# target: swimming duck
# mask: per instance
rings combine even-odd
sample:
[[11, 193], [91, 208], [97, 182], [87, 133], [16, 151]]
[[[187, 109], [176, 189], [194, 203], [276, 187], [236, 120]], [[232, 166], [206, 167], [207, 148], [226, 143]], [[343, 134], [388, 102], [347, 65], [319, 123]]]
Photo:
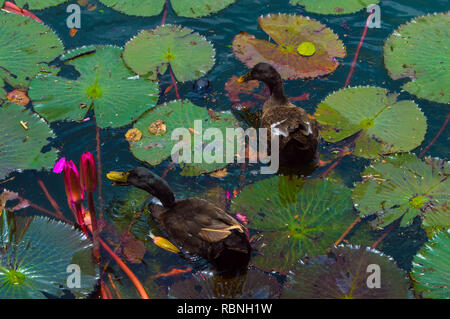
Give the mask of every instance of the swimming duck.
[[302, 164], [309, 163], [315, 159], [317, 148], [320, 140], [320, 136], [316, 120], [311, 116], [302, 108], [290, 103], [284, 93], [283, 84], [281, 77], [274, 67], [267, 63], [258, 63], [246, 74], [238, 78], [238, 82], [241, 83], [252, 80], [256, 80], [264, 82], [269, 88], [271, 94], [268, 100], [264, 103], [262, 114], [260, 121], [260, 127], [268, 129], [269, 138], [272, 133], [280, 136], [279, 142], [280, 158], [280, 162], [287, 164]]
[[111, 172], [106, 175], [116, 185], [131, 185], [146, 191], [158, 199], [163, 204], [150, 203], [148, 208], [159, 227], [168, 237], [170, 241], [187, 253], [197, 255], [205, 259], [218, 269], [224, 269], [244, 267], [248, 264], [251, 251], [247, 228], [220, 208], [205, 200], [198, 198], [175, 199], [174, 195], [167, 182], [146, 168], [139, 167], [127, 172]]

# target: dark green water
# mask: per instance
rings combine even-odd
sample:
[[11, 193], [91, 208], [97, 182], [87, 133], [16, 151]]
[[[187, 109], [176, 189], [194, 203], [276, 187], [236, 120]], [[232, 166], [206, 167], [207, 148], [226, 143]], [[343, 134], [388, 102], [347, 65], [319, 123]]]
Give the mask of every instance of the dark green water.
[[[290, 96], [298, 96], [304, 93], [310, 93], [310, 100], [295, 103], [313, 114], [318, 103], [330, 93], [343, 87], [368, 15], [365, 11], [345, 16], [324, 16], [307, 13], [300, 7], [290, 6], [288, 0], [265, 0], [255, 1], [237, 0], [237, 2], [221, 12], [210, 17], [195, 19], [177, 17], [170, 8], [166, 23], [178, 24], [189, 27], [203, 35], [213, 44], [216, 50], [216, 65], [207, 75], [212, 84], [212, 90], [206, 99], [193, 96], [191, 91], [193, 83], [189, 82], [179, 85], [182, 98], [190, 98], [195, 104], [221, 111], [230, 109], [231, 104], [225, 94], [224, 85], [232, 75], [242, 75], [247, 68], [233, 56], [231, 46], [233, 37], [240, 31], [245, 31], [265, 40], [266, 34], [258, 27], [257, 19], [260, 15], [277, 12], [304, 14], [320, 21], [337, 33], [347, 48], [347, 57], [334, 73], [323, 79], [286, 81], [286, 93]], [[419, 99], [401, 91], [402, 80], [394, 81], [388, 76], [383, 64], [382, 49], [385, 39], [400, 25], [419, 15], [449, 10], [448, 0], [402, 0], [398, 1], [381, 1], [381, 29], [368, 29], [351, 82], [351, 86], [362, 85], [372, 85], [387, 88], [392, 92], [400, 93], [399, 99], [411, 99], [417, 102], [427, 117], [428, 128], [425, 141], [418, 149], [414, 150], [417, 154], [428, 144], [438, 131], [448, 111], [448, 106]], [[122, 46], [141, 29], [150, 29], [160, 24], [162, 16], [146, 18], [130, 17], [98, 4], [98, 8], [91, 12], [83, 9], [81, 30], [72, 38], [66, 25], [66, 4], [34, 13], [57, 32], [67, 49], [90, 44], [111, 44]], [[1, 186], [18, 192], [24, 197], [46, 208], [52, 209], [36, 182], [37, 178], [42, 179], [69, 219], [72, 215], [66, 207], [62, 176], [50, 173], [27, 171], [11, 175], [16, 179]], [[87, 151], [95, 152], [96, 144], [94, 123], [90, 121], [83, 123], [56, 123], [51, 125], [58, 137], [50, 145], [60, 149], [60, 155], [78, 162], [81, 154]], [[181, 177], [178, 169], [172, 170], [167, 174], [167, 180], [179, 198], [194, 193], [199, 193], [216, 186], [231, 191], [240, 187], [239, 180], [242, 171], [238, 165], [230, 165], [228, 169], [229, 175], [221, 180], [206, 175], [197, 177]], [[101, 151], [103, 172], [131, 169], [141, 164], [129, 153], [128, 144], [123, 137], [129, 126], [119, 129], [101, 130]], [[416, 225], [402, 232], [394, 231], [387, 239], [382, 250], [393, 257], [403, 269], [409, 270], [411, 258], [422, 244], [425, 237]], [[147, 253], [143, 263], [131, 266], [143, 281], [151, 273], [158, 270], [167, 271], [174, 267], [184, 267], [186, 262], [172, 255], [157, 261]], [[335, 174], [343, 178], [349, 187], [359, 178], [359, 174], [368, 161], [348, 156], [335, 170]], [[428, 155], [449, 159], [448, 127], [429, 150]], [[107, 212], [111, 201], [124, 192], [125, 188], [113, 188], [104, 177], [103, 182], [103, 196]], [[260, 178], [250, 173], [254, 168], [249, 166], [244, 184], [249, 184]], [[128, 281], [124, 278], [123, 283], [129, 297], [137, 297]], [[160, 80], [162, 92], [170, 83], [170, 76], [164, 75]], [[160, 102], [176, 99], [173, 89], [167, 95], [160, 98]], [[154, 169], [160, 175], [169, 164], [167, 160]], [[111, 265], [115, 272], [120, 272], [115, 266]], [[134, 92], [129, 92], [131, 100]]]

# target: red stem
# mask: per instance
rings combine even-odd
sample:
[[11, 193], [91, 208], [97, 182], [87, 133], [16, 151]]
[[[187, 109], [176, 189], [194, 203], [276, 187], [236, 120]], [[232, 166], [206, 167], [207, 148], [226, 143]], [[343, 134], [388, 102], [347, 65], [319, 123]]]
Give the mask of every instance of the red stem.
[[165, 3], [163, 15], [161, 23], [161, 25], [164, 25], [166, 21], [167, 14], [168, 8], [168, 0], [166, 0]]
[[93, 230], [92, 235], [93, 233], [94, 254], [95, 257], [97, 261], [97, 263], [100, 263], [100, 253], [98, 239], [98, 226], [96, 216], [95, 207], [93, 198], [93, 194], [92, 192], [88, 192], [87, 194], [88, 198], [89, 214], [90, 212], [91, 223]]
[[395, 222], [391, 224], [391, 225], [383, 234], [371, 247], [372, 249], [376, 249], [379, 244], [389, 235], [398, 223], [399, 222]]
[[361, 221], [361, 219], [358, 215], [352, 223], [344, 232], [340, 237], [334, 244], [336, 246], [338, 246], [345, 238], [348, 234], [354, 227], [357, 224]]
[[57, 219], [63, 220], [65, 222], [71, 225], [73, 225], [73, 223], [69, 220], [64, 217], [50, 211], [38, 205], [31, 202], [20, 196], [16, 197], [21, 201], [27, 201], [31, 207], [35, 209], [53, 217]]
[[368, 29], [369, 22], [371, 21], [374, 10], [372, 10], [369, 16], [366, 21], [365, 27], [359, 43], [356, 50], [354, 58], [352, 62], [351, 68], [347, 77], [344, 88], [345, 87], [347, 87], [353, 74], [354, 70], [356, 64], [360, 49], [362, 45]]
[[175, 78], [170, 64], [169, 65], [169, 71], [171, 76], [172, 82], [174, 86], [177, 100], [180, 100], [180, 96], [179, 94], [177, 85], [176, 80]]
[[324, 178], [331, 173], [332, 170], [341, 162], [343, 157], [339, 157], [338, 159], [329, 166], [327, 170], [320, 175], [320, 178]]
[[102, 166], [101, 162], [100, 135], [100, 129], [97, 124], [95, 116], [94, 117], [94, 122], [96, 130], [96, 149], [97, 169], [98, 191], [99, 212], [99, 216], [102, 220], [103, 218], [103, 208], [102, 187]]
[[420, 153], [418, 157], [421, 158], [422, 158], [436, 141], [443, 132], [445, 129], [450, 119], [450, 113], [449, 111], [445, 120], [437, 134], [435, 136], [423, 151]]
[[43, 191], [48, 200], [59, 216], [62, 217], [63, 215], [57, 203], [52, 197], [48, 191], [45, 185], [42, 180], [38, 179], [37, 181], [39, 185]]

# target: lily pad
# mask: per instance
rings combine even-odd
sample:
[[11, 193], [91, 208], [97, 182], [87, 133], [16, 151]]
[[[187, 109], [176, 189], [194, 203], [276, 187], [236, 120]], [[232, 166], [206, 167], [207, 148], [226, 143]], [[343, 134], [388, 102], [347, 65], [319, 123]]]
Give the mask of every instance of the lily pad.
[[168, 65], [170, 65], [177, 80], [183, 82], [197, 79], [206, 74], [213, 66], [215, 62], [215, 50], [211, 43], [206, 40], [206, 38], [196, 33], [191, 29], [175, 25], [164, 25], [152, 30], [144, 30], [126, 43], [123, 56], [125, 63], [137, 74], [155, 79], [158, 74], [164, 74], [167, 70]]
[[51, 62], [63, 52], [63, 44], [57, 35], [47, 26], [37, 21], [24, 16], [6, 12], [0, 10], [0, 78], [9, 84], [14, 87], [27, 87], [29, 81], [43, 69], [48, 67], [47, 63]]
[[413, 154], [405, 153], [384, 158], [374, 162], [362, 173], [363, 181], [356, 184], [353, 193], [353, 199], [356, 207], [360, 212], [360, 216], [365, 216], [377, 213], [379, 227], [385, 227], [401, 217], [401, 227], [405, 227], [411, 224], [416, 216], [420, 216], [423, 221], [422, 225], [429, 235], [437, 228], [450, 227], [450, 212], [448, 206], [450, 199], [449, 191], [450, 187], [450, 182], [447, 177], [449, 173], [448, 162], [433, 158], [427, 158], [425, 162], [420, 160]]
[[3, 79], [0, 78], [0, 106], [6, 98], [7, 93], [4, 88], [4, 83]]
[[450, 59], [448, 52], [450, 45], [450, 18], [449, 13], [440, 13], [415, 18], [411, 21], [399, 27], [386, 41], [383, 49], [385, 65], [392, 79], [409, 78], [412, 80], [404, 84], [402, 88], [410, 93], [422, 98], [441, 103], [450, 103], [450, 96], [448, 90], [448, 83], [450, 83], [450, 75], [449, 71]]
[[354, 155], [368, 158], [376, 158], [383, 154], [409, 151], [419, 146], [424, 139], [427, 127], [425, 116], [417, 105], [412, 101], [397, 101], [397, 95], [389, 94], [387, 90], [379, 87], [354, 87], [339, 90], [326, 97], [319, 105], [315, 113], [316, 118], [321, 128], [321, 135], [327, 142], [337, 142], [351, 136], [360, 131], [362, 131], [357, 139], [354, 150]]
[[447, 228], [447, 230], [436, 234], [418, 253], [414, 258], [413, 263], [413, 268], [411, 274], [416, 294], [424, 298], [450, 299], [450, 266], [448, 262], [450, 259], [450, 232]]
[[114, 46], [96, 47], [95, 52], [91, 53], [90, 46], [86, 49], [77, 49], [75, 54], [69, 54], [70, 59], [66, 62], [73, 66], [81, 75], [77, 80], [70, 80], [56, 75], [40, 75], [31, 82], [29, 95], [33, 102], [34, 110], [51, 122], [58, 120], [82, 120], [90, 109], [94, 109], [97, 122], [100, 128], [125, 126], [130, 123], [141, 115], [145, 111], [155, 106], [159, 97], [159, 91], [158, 84], [137, 77], [127, 69], [121, 59], [122, 49]]
[[252, 260], [255, 265], [265, 270], [274, 270], [286, 273], [298, 259], [306, 255], [313, 256], [324, 253], [340, 236], [352, 222], [355, 218], [352, 207], [350, 190], [343, 185], [326, 180], [313, 180], [278, 176], [260, 181], [244, 189], [238, 197], [234, 199], [230, 208], [231, 212], [246, 215], [249, 220], [248, 227], [262, 233], [263, 243], [258, 255]]
[[14, 0], [15, 4], [21, 8], [25, 8], [25, 4], [29, 10], [40, 10], [59, 5], [68, 1], [69, 0]]
[[46, 122], [36, 114], [16, 104], [10, 103], [5, 103], [0, 109], [0, 179], [4, 178], [10, 173], [17, 170], [51, 168], [54, 164], [57, 158], [57, 153], [56, 149], [52, 149], [44, 153], [41, 152], [43, 147], [49, 143], [48, 139], [55, 138], [54, 133]]
[[[312, 78], [328, 74], [332, 72], [338, 67], [339, 63], [335, 58], [344, 58], [346, 55], [345, 47], [336, 34], [330, 29], [321, 23], [311, 18], [298, 15], [276, 14], [270, 14], [258, 18], [259, 25], [270, 37], [275, 43], [258, 39], [249, 33], [242, 32], [235, 36], [233, 43], [233, 51], [236, 57], [250, 68], [260, 62], [265, 62], [273, 65], [284, 79]], [[313, 55], [309, 56], [303, 56], [298, 53], [298, 46], [305, 42], [311, 42], [315, 47], [315, 51]]]
[[[85, 297], [93, 290], [98, 278], [98, 271], [92, 256], [92, 245], [82, 232], [76, 230], [71, 226], [41, 216], [31, 217], [18, 217], [3, 211], [0, 222], [0, 299], [45, 299], [48, 295], [61, 296], [64, 289], [69, 289], [76, 297]], [[70, 275], [75, 274], [74, 270], [79, 266], [80, 274], [79, 288], [71, 288], [73, 284], [77, 284], [76, 280], [71, 281]], [[69, 268], [70, 264], [74, 268]]]
[[[404, 272], [398, 268], [391, 258], [375, 250], [358, 246], [340, 246], [333, 248], [328, 256], [319, 256], [312, 259], [299, 262], [294, 271], [288, 278], [288, 282], [282, 294], [282, 298], [333, 299], [408, 299], [408, 292], [409, 282]], [[368, 283], [372, 285], [376, 283], [376, 271], [379, 271], [379, 287], [375, 286], [369, 287]]]
[[[204, 160], [195, 164], [195, 154], [204, 154], [205, 149], [213, 140], [224, 147], [227, 143], [226, 136], [226, 128], [235, 128], [237, 124], [236, 118], [229, 112], [217, 113], [219, 119], [215, 120], [211, 119], [206, 109], [195, 105], [188, 101], [173, 101], [157, 107], [144, 114], [133, 126], [143, 133], [142, 139], [136, 142], [130, 142], [130, 147], [131, 151], [135, 157], [152, 165], [157, 165], [167, 158], [171, 156], [175, 145], [181, 143], [181, 139], [176, 135], [172, 141], [172, 134], [175, 129], [182, 129], [190, 135], [190, 140], [186, 141], [187, 148], [191, 150], [190, 163], [179, 163], [183, 168], [182, 175], [193, 176], [218, 170], [226, 166], [225, 156], [226, 152], [222, 148], [223, 154], [218, 162], [208, 163]], [[217, 128], [222, 132], [222, 136], [216, 136], [209, 140], [204, 139], [197, 148], [194, 138], [199, 140], [203, 135], [199, 128], [195, 125], [194, 120], [202, 126], [203, 131], [209, 128]], [[166, 125], [167, 131], [164, 135], [154, 135], [149, 132], [148, 127], [156, 121], [163, 119]]]
[[[198, 0], [194, 1], [184, 0], [170, 0], [173, 9], [177, 15], [187, 17], [193, 18], [206, 16], [218, 12], [236, 1], [237, 0]], [[130, 15], [141, 16], [153, 16], [161, 13], [165, 4], [165, 0], [100, 0], [103, 4], [123, 13]]]
[[290, 0], [291, 5], [299, 5], [304, 6], [307, 11], [320, 14], [333, 14], [331, 15], [347, 14], [357, 12], [366, 8], [371, 4], [377, 4], [380, 0]]

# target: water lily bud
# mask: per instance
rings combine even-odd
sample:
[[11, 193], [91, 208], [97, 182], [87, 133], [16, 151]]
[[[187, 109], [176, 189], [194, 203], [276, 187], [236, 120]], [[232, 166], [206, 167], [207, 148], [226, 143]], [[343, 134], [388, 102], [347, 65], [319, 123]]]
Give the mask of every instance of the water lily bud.
[[89, 152], [82, 154], [81, 159], [81, 165], [80, 169], [81, 175], [81, 184], [84, 190], [88, 192], [94, 192], [97, 187], [97, 173], [95, 161], [93, 155]]
[[82, 190], [79, 173], [73, 161], [66, 161], [64, 167], [63, 171], [65, 188], [68, 201], [74, 204], [80, 204], [84, 199], [84, 191]]

